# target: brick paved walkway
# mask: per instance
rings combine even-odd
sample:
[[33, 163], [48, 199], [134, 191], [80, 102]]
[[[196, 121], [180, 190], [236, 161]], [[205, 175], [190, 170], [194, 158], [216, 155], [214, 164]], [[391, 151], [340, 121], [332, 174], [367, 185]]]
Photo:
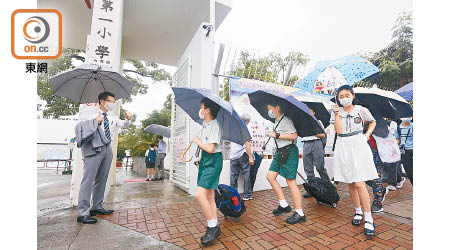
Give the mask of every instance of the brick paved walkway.
[[[220, 213], [218, 218], [222, 232], [215, 244], [204, 249], [365, 249], [412, 249], [413, 239], [413, 230], [412, 226], [384, 216], [382, 212], [374, 215], [377, 236], [372, 240], [367, 240], [362, 231], [364, 227], [354, 227], [350, 223], [354, 213], [346, 184], [340, 184], [338, 189], [341, 199], [336, 210], [326, 205], [318, 205], [313, 198], [303, 200], [303, 206], [308, 222], [291, 225], [284, 222], [288, 215], [275, 216], [270, 212], [279, 204], [272, 190], [254, 192], [254, 200], [246, 202], [247, 210], [238, 223], [229, 218], [225, 219]], [[198, 205], [193, 201], [124, 210], [118, 210], [114, 214], [100, 217], [111, 222], [187, 249], [201, 249], [200, 238], [205, 233], [205, 220]], [[405, 209], [412, 213], [412, 187], [408, 182], [403, 189], [388, 193], [385, 206], [391, 210]], [[284, 188], [288, 203], [293, 204], [288, 189]], [[399, 210], [399, 214], [405, 213]]]

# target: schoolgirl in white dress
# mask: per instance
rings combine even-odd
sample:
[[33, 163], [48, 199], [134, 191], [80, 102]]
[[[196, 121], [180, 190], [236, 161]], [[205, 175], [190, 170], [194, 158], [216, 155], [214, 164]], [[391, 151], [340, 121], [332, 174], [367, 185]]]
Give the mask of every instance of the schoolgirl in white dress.
[[[359, 226], [363, 218], [363, 210], [365, 223], [364, 230], [364, 234], [369, 237], [373, 237], [375, 233], [375, 226], [371, 215], [370, 202], [370, 197], [365, 185], [365, 181], [379, 178], [374, 164], [371, 149], [367, 142], [374, 129], [376, 124], [374, 119], [369, 110], [359, 105], [354, 105], [354, 101], [355, 95], [353, 89], [348, 85], [342, 85], [337, 92], [337, 103], [340, 105], [335, 105], [329, 122], [334, 125], [337, 135], [334, 156], [334, 180], [336, 181], [348, 183], [350, 193], [355, 210], [355, 216], [352, 221], [352, 225]], [[363, 128], [365, 122], [369, 124], [367, 132], [363, 135]]]

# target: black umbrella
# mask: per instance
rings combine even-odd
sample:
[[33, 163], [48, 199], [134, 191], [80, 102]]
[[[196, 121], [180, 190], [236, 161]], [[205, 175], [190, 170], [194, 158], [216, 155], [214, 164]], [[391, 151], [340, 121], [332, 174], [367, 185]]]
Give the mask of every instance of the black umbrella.
[[[391, 91], [382, 90], [376, 87], [368, 88], [357, 87], [354, 88], [355, 96], [359, 104], [369, 109], [369, 110], [375, 118], [378, 117], [383, 117], [392, 119], [396, 119], [405, 117], [409, 117], [413, 116], [413, 111], [410, 104], [403, 98], [397, 94]], [[331, 101], [335, 101], [334, 97]]]
[[308, 107], [314, 110], [316, 118], [321, 121], [324, 126], [324, 128], [327, 128], [329, 124], [330, 118], [330, 112], [326, 109], [325, 105], [321, 102], [309, 102], [303, 101]]
[[75, 69], [66, 71], [55, 76], [50, 79], [53, 89], [53, 95], [65, 97], [79, 103], [98, 102], [98, 95], [101, 93], [106, 91], [114, 94], [116, 99], [119, 99], [131, 96], [131, 92], [135, 85], [123, 76], [116, 72], [103, 70], [98, 66], [89, 64], [83, 64]]
[[298, 135], [301, 137], [311, 136], [325, 132], [315, 117], [311, 113], [307, 105], [297, 99], [291, 95], [281, 93], [277, 91], [269, 90], [259, 90], [248, 94], [250, 100], [250, 104], [257, 110], [262, 117], [272, 122], [275, 122], [275, 119], [270, 118], [267, 113], [267, 104], [274, 100], [278, 103], [280, 103], [283, 111], [288, 117], [292, 119]]

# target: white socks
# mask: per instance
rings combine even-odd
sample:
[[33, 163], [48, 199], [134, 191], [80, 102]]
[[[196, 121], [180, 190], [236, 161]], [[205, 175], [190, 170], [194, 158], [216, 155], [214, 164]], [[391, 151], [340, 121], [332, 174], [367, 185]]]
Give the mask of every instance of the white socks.
[[[363, 214], [361, 207], [357, 207], [356, 209], [355, 207], [355, 213], [358, 214]], [[361, 220], [362, 218], [363, 217], [359, 215], [355, 215], [354, 219]]]
[[304, 216], [303, 210], [301, 209], [296, 209], [296, 211], [300, 216]]
[[208, 227], [212, 228], [213, 227], [217, 226], [218, 224], [217, 217], [216, 219], [208, 220], [207, 221]]
[[[365, 221], [373, 223], [373, 219], [371, 215], [371, 212], [364, 212], [364, 217]], [[365, 226], [364, 227], [370, 230], [374, 230], [374, 228], [372, 224], [365, 223]]]
[[279, 200], [279, 202], [280, 206], [284, 208], [288, 206], [289, 206], [286, 200]]
[[151, 178], [149, 177], [151, 176], [147, 175], [147, 179]]

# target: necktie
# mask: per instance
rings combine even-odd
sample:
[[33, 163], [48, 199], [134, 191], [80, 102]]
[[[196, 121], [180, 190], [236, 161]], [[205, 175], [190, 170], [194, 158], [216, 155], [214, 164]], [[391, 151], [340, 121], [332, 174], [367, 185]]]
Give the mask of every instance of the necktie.
[[103, 113], [104, 119], [103, 121], [104, 125], [105, 136], [106, 136], [108, 140], [108, 144], [111, 140], [111, 138], [109, 125], [109, 121], [107, 117], [106, 113]]

